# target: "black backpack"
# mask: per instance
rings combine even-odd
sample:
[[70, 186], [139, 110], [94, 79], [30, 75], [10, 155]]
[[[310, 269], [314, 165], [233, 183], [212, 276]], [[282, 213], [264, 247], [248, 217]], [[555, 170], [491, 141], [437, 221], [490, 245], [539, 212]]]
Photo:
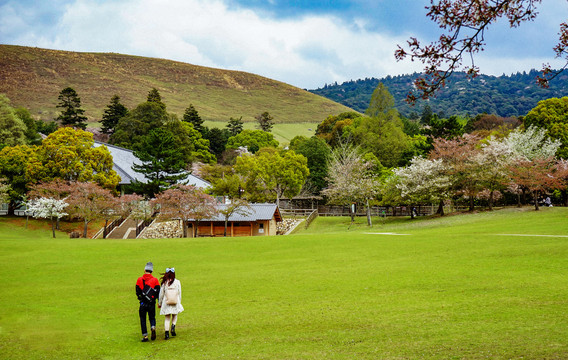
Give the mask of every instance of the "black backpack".
[[157, 297], [157, 290], [145, 284], [145, 282], [143, 279], [143, 284], [142, 295], [146, 301], [150, 302], [150, 303], [155, 301]]

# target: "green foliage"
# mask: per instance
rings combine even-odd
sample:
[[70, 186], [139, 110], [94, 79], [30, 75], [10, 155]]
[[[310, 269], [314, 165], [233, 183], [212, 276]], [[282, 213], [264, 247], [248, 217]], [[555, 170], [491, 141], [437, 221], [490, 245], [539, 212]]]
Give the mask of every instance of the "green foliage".
[[24, 122], [16, 113], [14, 109], [10, 105], [10, 100], [4, 95], [0, 93], [0, 148], [4, 146], [11, 146], [22, 145], [26, 143], [27, 128]]
[[371, 96], [369, 107], [366, 109], [365, 114], [370, 117], [378, 117], [379, 115], [386, 114], [393, 110], [395, 105], [394, 98], [390, 93], [387, 86], [386, 87], [381, 81]]
[[539, 102], [537, 106], [528, 113], [524, 118], [524, 123], [525, 127], [535, 126], [546, 129], [548, 135], [553, 139], [557, 139], [561, 141], [561, 146], [556, 155], [564, 159], [568, 158], [568, 97], [565, 97], [559, 98], [553, 98], [545, 100]]
[[142, 137], [142, 141], [139, 150], [134, 152], [134, 155], [142, 161], [142, 165], [134, 165], [132, 169], [144, 175], [148, 181], [142, 186], [145, 194], [152, 196], [159, 193], [178, 182], [186, 178], [188, 174], [185, 170], [185, 157], [183, 153], [178, 151], [178, 147], [175, 142], [175, 138], [171, 131], [162, 128], [158, 128], [150, 131], [147, 135]]
[[317, 194], [328, 185], [326, 179], [328, 171], [328, 165], [331, 149], [323, 139], [314, 136], [308, 139], [297, 137], [292, 140], [290, 144], [290, 149], [306, 157], [309, 170], [309, 175], [306, 182], [306, 188]]
[[83, 115], [85, 111], [81, 107], [81, 101], [76, 91], [72, 87], [67, 87], [61, 91], [58, 97], [59, 103], [56, 107], [62, 109], [60, 115], [56, 118], [63, 126], [67, 126], [67, 125], [80, 128], [84, 130], [86, 127], [87, 117]]
[[162, 100], [161, 96], [159, 92], [156, 88], [152, 88], [149, 92], [147, 98], [147, 102], [151, 102], [157, 104], [165, 111], [166, 109], [166, 104], [162, 102]]
[[188, 108], [186, 108], [186, 109], [183, 116], [183, 121], [187, 122], [192, 124], [194, 129], [202, 133], [204, 129], [203, 126], [203, 120], [199, 115], [193, 104], [190, 104]]
[[[33, 145], [37, 145], [41, 144], [41, 137], [38, 132], [37, 123], [32, 117], [30, 113], [27, 109], [23, 108], [15, 108], [14, 111], [15, 115], [23, 121], [26, 126], [26, 130], [25, 134], [26, 138], [28, 144]], [[55, 128], [52, 132], [56, 130]]]
[[128, 109], [120, 102], [120, 98], [118, 95], [114, 95], [111, 99], [110, 103], [104, 111], [102, 118], [99, 122], [101, 123], [101, 131], [106, 134], [113, 134], [117, 125], [118, 125], [119, 120], [128, 114]]
[[316, 132], [316, 136], [317, 136], [325, 140], [330, 146], [334, 147], [344, 141], [343, 132], [344, 127], [352, 125], [355, 120], [360, 118], [363, 116], [361, 114], [354, 112], [345, 112], [338, 115], [329, 115], [322, 123], [317, 126]]
[[209, 152], [210, 141], [203, 138], [201, 133], [194, 129], [190, 123], [180, 121], [176, 119], [168, 121], [163, 128], [171, 132], [174, 138], [174, 144], [178, 150], [183, 155], [186, 165], [196, 161], [207, 163], [215, 163], [216, 159], [214, 155]]
[[142, 143], [142, 138], [153, 129], [161, 128], [168, 121], [168, 115], [164, 108], [155, 102], [144, 102], [131, 111], [124, 117], [120, 119], [113, 134], [110, 138], [110, 143], [116, 145], [130, 149], [135, 149]]
[[527, 72], [496, 76], [481, 75], [470, 80], [465, 72], [456, 72], [446, 82], [446, 86], [437, 93], [436, 97], [427, 101], [419, 99], [413, 107], [405, 101], [407, 95], [412, 89], [412, 82], [420, 74], [389, 76], [380, 79], [370, 78], [329, 85], [311, 92], [328, 98], [363, 113], [369, 106], [373, 92], [381, 82], [389, 88], [395, 100], [395, 106], [400, 113], [408, 117], [416, 110], [428, 105], [436, 113], [441, 114], [466, 116], [485, 113], [490, 114], [496, 114], [503, 117], [514, 117], [526, 115], [539, 101], [554, 97], [560, 97], [565, 96], [568, 90], [568, 74], [562, 74], [550, 82], [550, 87], [546, 89], [539, 87], [535, 81], [540, 72], [534, 70]]
[[38, 175], [35, 169], [41, 168], [41, 164], [38, 158], [37, 153], [38, 148], [36, 146], [18, 145], [19, 146], [5, 147], [0, 150], [0, 178], [6, 179], [6, 183], [10, 185], [9, 194], [11, 202], [17, 201], [22, 199], [29, 189], [30, 177]]
[[224, 129], [212, 128], [207, 132], [206, 137], [209, 142], [209, 151], [213, 154], [218, 158], [220, 158], [225, 149], [228, 140], [231, 135], [230, 130]]
[[234, 167], [236, 173], [244, 178], [245, 186], [245, 197], [253, 202], [261, 202], [269, 200], [276, 200], [277, 204], [282, 196], [291, 197], [296, 196], [300, 191], [305, 182], [309, 172], [307, 165], [307, 160], [303, 155], [297, 154], [292, 150], [281, 153], [276, 149], [272, 148], [263, 148], [254, 155], [244, 154], [238, 158]]
[[243, 131], [243, 125], [242, 116], [238, 118], [235, 118], [231, 117], [228, 122], [227, 126], [226, 126], [232, 136], [236, 136], [237, 135]]
[[274, 118], [269, 113], [265, 111], [254, 118], [258, 121], [258, 126], [262, 131], [269, 132], [271, 131], [274, 124]]
[[235, 136], [230, 137], [227, 142], [226, 149], [237, 149], [240, 147], [246, 147], [250, 152], [254, 154], [260, 149], [264, 147], [276, 147], [280, 144], [274, 139], [272, 134], [261, 130], [245, 130]]
[[36, 120], [35, 123], [36, 124], [37, 132], [46, 135], [48, 135], [54, 132], [58, 129], [58, 125], [56, 121], [45, 122], [41, 120]]

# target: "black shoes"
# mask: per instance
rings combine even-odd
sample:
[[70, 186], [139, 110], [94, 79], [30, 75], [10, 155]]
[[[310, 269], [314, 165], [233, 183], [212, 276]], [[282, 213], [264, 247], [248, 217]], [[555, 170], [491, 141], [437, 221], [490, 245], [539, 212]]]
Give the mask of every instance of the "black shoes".
[[155, 340], [156, 338], [156, 332], [155, 328], [152, 328], [151, 331], [151, 340]]
[[142, 340], [140, 341], [143, 342], [148, 342], [149, 340], [147, 336], [144, 336]]
[[171, 328], [171, 336], [175, 337], [176, 335], [175, 329], [175, 325], [172, 325]]
[[169, 333], [169, 331], [165, 331], [165, 340], [168, 340], [170, 336]]

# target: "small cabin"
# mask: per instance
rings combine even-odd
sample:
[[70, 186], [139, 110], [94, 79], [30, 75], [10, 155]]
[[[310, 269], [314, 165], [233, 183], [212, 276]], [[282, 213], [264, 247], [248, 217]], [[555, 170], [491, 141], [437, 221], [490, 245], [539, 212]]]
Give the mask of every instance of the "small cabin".
[[[246, 236], [265, 236], [276, 235], [277, 231], [277, 222], [283, 221], [277, 204], [251, 204], [242, 212], [236, 212], [229, 217], [227, 227], [227, 237]], [[214, 218], [201, 220], [198, 223], [194, 220], [189, 220], [189, 228], [188, 235], [193, 236], [195, 226], [198, 226], [197, 236], [208, 236], [212, 237], [224, 235], [225, 225], [225, 220], [224, 215], [218, 213]], [[220, 211], [229, 205], [223, 204], [218, 205]]]

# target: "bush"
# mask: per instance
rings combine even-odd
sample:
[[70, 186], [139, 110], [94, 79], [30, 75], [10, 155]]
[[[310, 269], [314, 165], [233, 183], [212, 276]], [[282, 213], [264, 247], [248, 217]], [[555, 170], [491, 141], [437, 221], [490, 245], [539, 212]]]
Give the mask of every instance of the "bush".
[[79, 231], [75, 230], [73, 231], [69, 234], [70, 239], [71, 238], [79, 238], [81, 237], [81, 233]]

